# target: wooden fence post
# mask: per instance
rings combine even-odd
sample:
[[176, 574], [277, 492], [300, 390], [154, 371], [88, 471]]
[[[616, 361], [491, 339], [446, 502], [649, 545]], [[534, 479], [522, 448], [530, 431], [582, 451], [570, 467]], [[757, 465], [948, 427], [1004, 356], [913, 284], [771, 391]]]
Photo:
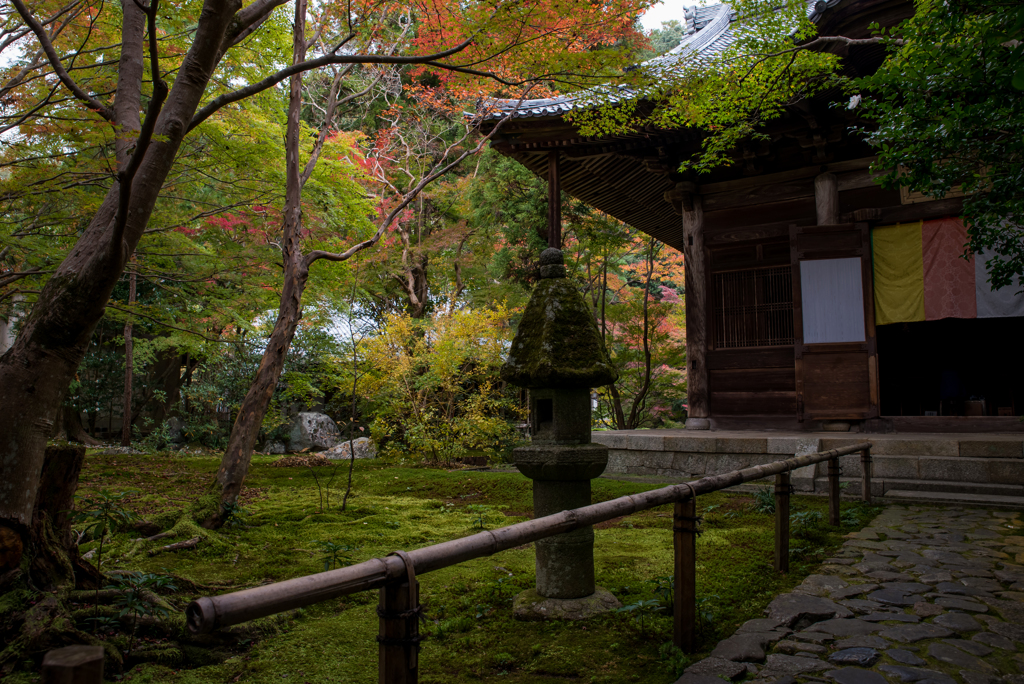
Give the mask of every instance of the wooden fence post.
[[775, 489], [775, 504], [776, 508], [775, 531], [775, 570], [780, 573], [788, 573], [789, 569], [790, 514], [790, 472], [776, 474]]
[[838, 456], [828, 459], [828, 469], [827, 473], [828, 479], [829, 505], [829, 523], [833, 526], [840, 526], [840, 473], [841, 471]]
[[674, 611], [673, 640], [675, 645], [687, 653], [692, 653], [695, 649], [696, 605], [696, 562], [695, 545], [697, 528], [695, 496], [682, 501], [677, 501], [674, 506], [673, 540], [674, 544]]
[[379, 634], [377, 638], [379, 645], [379, 684], [416, 684], [418, 680], [419, 625], [418, 598], [418, 582], [414, 578], [411, 590], [409, 582], [396, 582], [385, 585], [379, 591]]
[[42, 665], [42, 684], [103, 684], [104, 649], [100, 646], [75, 645], [52, 650], [45, 654]]
[[861, 451], [862, 488], [862, 501], [871, 503], [871, 488], [872, 466], [871, 450], [868, 448]]

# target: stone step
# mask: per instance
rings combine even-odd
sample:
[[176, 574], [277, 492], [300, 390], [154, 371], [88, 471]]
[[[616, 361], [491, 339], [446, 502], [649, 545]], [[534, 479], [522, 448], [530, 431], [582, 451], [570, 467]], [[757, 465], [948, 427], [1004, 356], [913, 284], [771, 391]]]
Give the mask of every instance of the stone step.
[[[1004, 483], [1024, 487], [1024, 458], [993, 458], [923, 455], [895, 455], [874, 455], [872, 469], [873, 479], [882, 480], [898, 479], [903, 480], [942, 481], [957, 483]], [[839, 458], [845, 476], [859, 477], [861, 470], [859, 454]], [[824, 475], [826, 464], [818, 464], [817, 475]]]
[[[892, 478], [876, 478], [872, 482], [873, 495], [885, 495], [891, 490], [933, 492], [980, 495], [1024, 497], [1024, 486], [1009, 484], [997, 484]], [[840, 482], [849, 483], [844, 489], [845, 494], [860, 494], [860, 478], [841, 477]], [[827, 492], [827, 477], [817, 476], [815, 480], [815, 491], [820, 493]]]
[[892, 489], [885, 492], [882, 500], [891, 503], [932, 503], [955, 504], [966, 504], [1016, 509], [1024, 509], [1024, 496], [1014, 496], [925, 491]]

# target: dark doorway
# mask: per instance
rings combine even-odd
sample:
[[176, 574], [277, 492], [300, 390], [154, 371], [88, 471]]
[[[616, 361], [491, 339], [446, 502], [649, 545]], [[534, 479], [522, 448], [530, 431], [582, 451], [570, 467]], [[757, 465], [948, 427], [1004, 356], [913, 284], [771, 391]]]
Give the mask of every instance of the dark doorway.
[[952, 415], [973, 416], [1023, 415], [1024, 411], [1024, 318], [992, 318], [988, 319], [949, 319], [877, 326], [877, 334], [882, 416]]

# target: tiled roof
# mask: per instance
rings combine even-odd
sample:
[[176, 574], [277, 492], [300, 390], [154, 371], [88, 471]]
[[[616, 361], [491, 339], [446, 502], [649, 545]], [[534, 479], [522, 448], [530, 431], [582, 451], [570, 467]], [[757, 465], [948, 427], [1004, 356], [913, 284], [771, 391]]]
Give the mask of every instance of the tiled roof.
[[[735, 42], [736, 38], [732, 25], [737, 17], [727, 3], [687, 8], [684, 13], [685, 38], [672, 50], [645, 63], [650, 66], [664, 65], [668, 67], [674, 66], [684, 57], [704, 61], [726, 49]], [[580, 94], [521, 101], [517, 107], [517, 100], [500, 100], [496, 102], [497, 110], [487, 118], [500, 119], [514, 109], [513, 118], [538, 118], [559, 116], [576, 108], [584, 107], [594, 99], [584, 92]], [[843, 0], [808, 0], [808, 17], [815, 22], [826, 9], [838, 4]], [[614, 105], [619, 98], [605, 94], [601, 102]], [[624, 87], [619, 87], [623, 99], [634, 96], [634, 92]]]

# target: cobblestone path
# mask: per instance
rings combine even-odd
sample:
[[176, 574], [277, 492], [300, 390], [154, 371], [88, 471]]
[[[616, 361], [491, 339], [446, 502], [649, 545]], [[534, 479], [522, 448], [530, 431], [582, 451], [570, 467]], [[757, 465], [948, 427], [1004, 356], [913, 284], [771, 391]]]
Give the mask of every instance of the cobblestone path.
[[1024, 524], [1020, 513], [972, 509], [921, 507], [890, 507], [845, 543], [842, 551], [790, 593], [777, 597], [766, 611], [767, 617], [746, 622], [735, 634], [719, 643], [711, 656], [690, 666], [676, 684], [723, 684], [722, 678], [759, 684], [785, 684], [823, 682], [830, 684], [1024, 684]]

